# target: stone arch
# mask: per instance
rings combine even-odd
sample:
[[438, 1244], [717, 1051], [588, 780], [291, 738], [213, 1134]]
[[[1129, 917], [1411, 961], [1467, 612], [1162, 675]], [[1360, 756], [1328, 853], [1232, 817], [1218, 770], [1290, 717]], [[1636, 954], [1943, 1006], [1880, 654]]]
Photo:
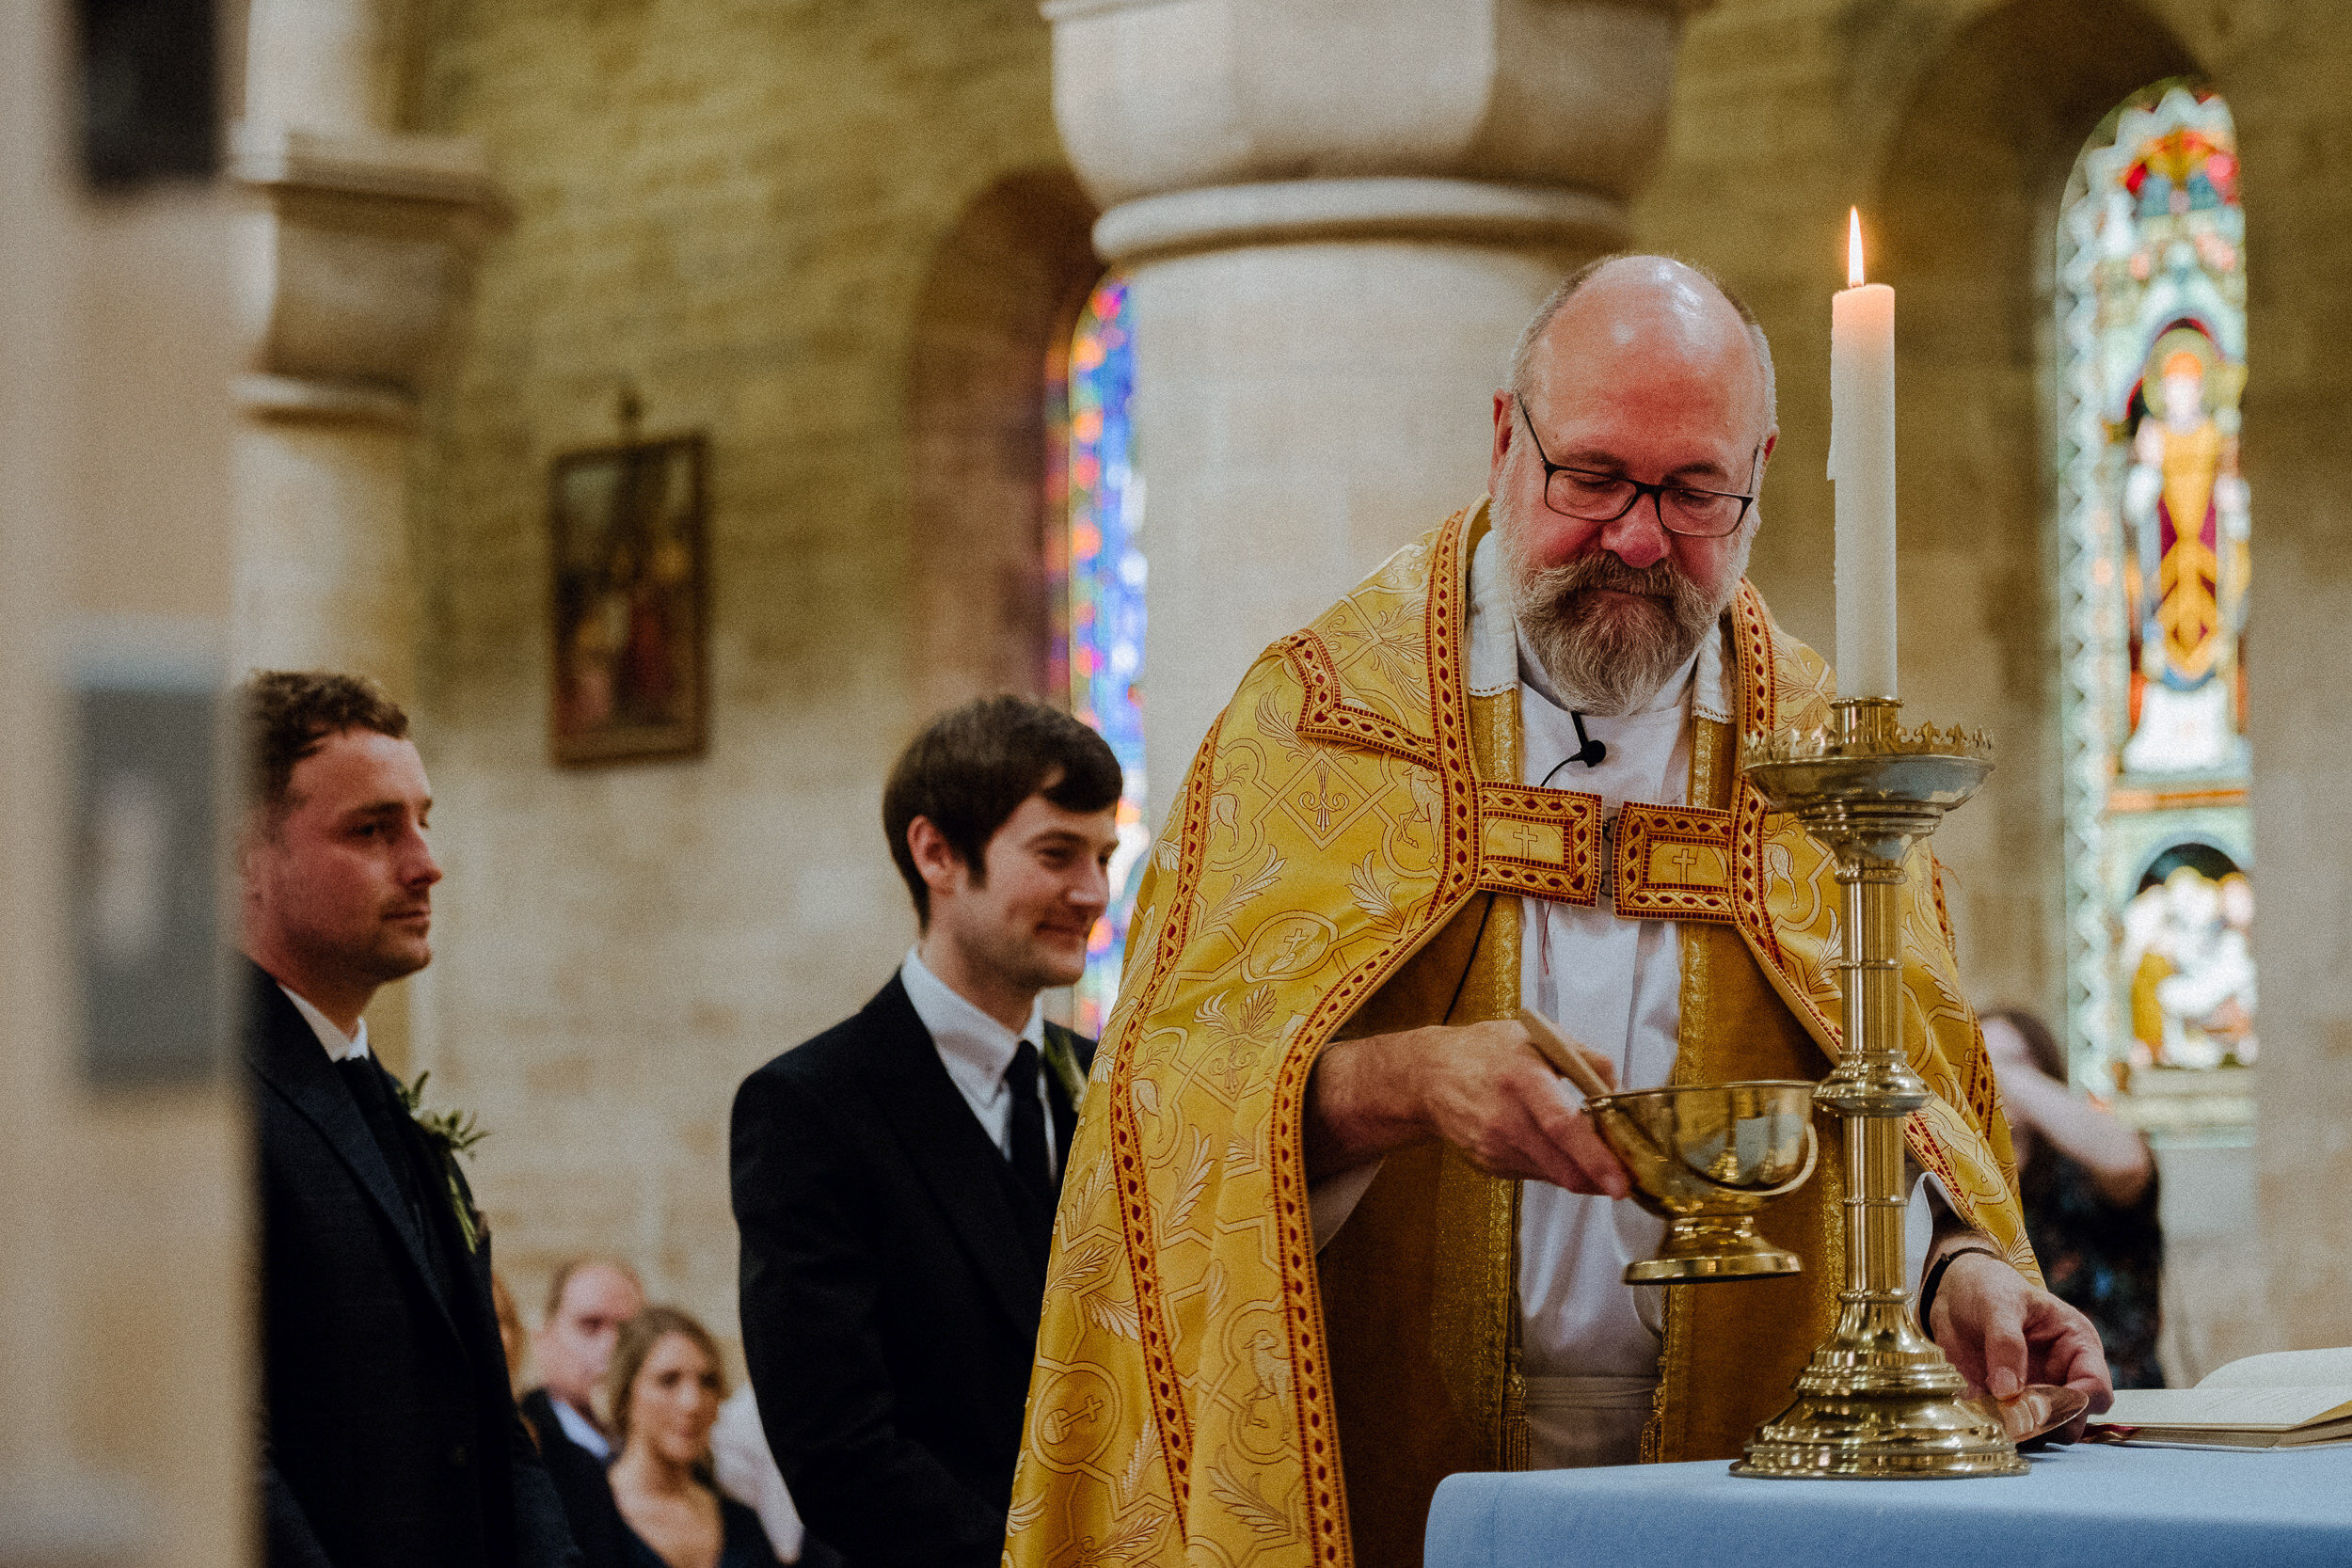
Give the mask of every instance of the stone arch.
[[909, 360], [911, 596], [914, 702], [922, 716], [978, 694], [1006, 690], [1043, 696], [1056, 626], [1050, 597], [1057, 572], [1045, 497], [1048, 457], [1047, 362], [1102, 270], [1089, 239], [1096, 210], [1067, 168], [1024, 170], [1000, 180], [970, 202], [934, 253], [919, 293]]
[[1899, 358], [1905, 645], [1935, 654], [1906, 665], [1906, 705], [1922, 717], [1964, 715], [1996, 731], [2004, 778], [1937, 842], [1951, 866], [1952, 912], [1971, 974], [1986, 994], [2063, 1017], [2065, 971], [2057, 688], [2049, 356], [2056, 226], [2066, 182], [2087, 136], [2134, 89], [2199, 68], [2178, 38], [2134, 0], [2018, 0], [1988, 9], [1945, 40], [1889, 131], [1876, 172], [1874, 251], [1899, 290]]

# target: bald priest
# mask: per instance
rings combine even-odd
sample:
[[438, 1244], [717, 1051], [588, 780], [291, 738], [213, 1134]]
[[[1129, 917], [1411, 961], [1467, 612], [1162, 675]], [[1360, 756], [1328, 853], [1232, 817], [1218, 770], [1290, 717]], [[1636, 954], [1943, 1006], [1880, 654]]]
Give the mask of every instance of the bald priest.
[[[1835, 1051], [1836, 891], [1826, 856], [1741, 779], [1742, 740], [1823, 721], [1834, 682], [1820, 658], [1779, 630], [1742, 573], [1758, 520], [1754, 497], [1778, 435], [1764, 334], [1713, 279], [1662, 257], [1624, 257], [1586, 269], [1545, 302], [1494, 399], [1489, 500], [1446, 521], [1253, 666], [1195, 759], [1139, 895], [1122, 988], [1065, 1183], [1009, 1537], [1010, 1568], [1054, 1568], [1074, 1547], [1136, 1562], [1413, 1565], [1436, 1483], [1454, 1471], [1729, 1457], [1776, 1410], [1834, 1317], [1841, 1183], [1834, 1125], [1815, 1180], [1764, 1216], [1765, 1232], [1806, 1259], [1802, 1275], [1734, 1285], [1629, 1288], [1620, 1274], [1658, 1241], [1658, 1225], [1623, 1198], [1629, 1178], [1514, 1020], [1523, 1005], [1557, 1022], [1617, 1084], [1823, 1076]], [[2095, 1331], [2043, 1288], [2019, 1217], [2010, 1139], [1956, 968], [1931, 863], [1920, 855], [1903, 896], [1901, 975], [1914, 1060], [1938, 1096], [1909, 1126], [1923, 1265], [1943, 1261], [1928, 1328], [1973, 1385], [2003, 1395], [2028, 1380], [2108, 1391]]]

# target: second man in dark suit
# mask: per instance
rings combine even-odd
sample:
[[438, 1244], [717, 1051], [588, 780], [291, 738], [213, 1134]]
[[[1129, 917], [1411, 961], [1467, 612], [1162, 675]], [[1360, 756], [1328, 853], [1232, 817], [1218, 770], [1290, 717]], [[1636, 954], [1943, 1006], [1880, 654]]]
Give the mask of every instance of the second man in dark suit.
[[854, 1568], [995, 1568], [1001, 1553], [1060, 1177], [1093, 1044], [1043, 1021], [1040, 993], [1079, 978], [1091, 928], [1104, 911], [1121, 771], [1103, 738], [1066, 713], [1003, 696], [970, 704], [938, 720], [902, 753], [884, 790], [883, 827], [918, 915], [920, 938], [892, 978], [856, 1015], [757, 1069], [739, 1090], [732, 1122], [733, 1202], [741, 1235], [741, 1320], [751, 1378], [774, 1457], [812, 1532], [840, 1549]]

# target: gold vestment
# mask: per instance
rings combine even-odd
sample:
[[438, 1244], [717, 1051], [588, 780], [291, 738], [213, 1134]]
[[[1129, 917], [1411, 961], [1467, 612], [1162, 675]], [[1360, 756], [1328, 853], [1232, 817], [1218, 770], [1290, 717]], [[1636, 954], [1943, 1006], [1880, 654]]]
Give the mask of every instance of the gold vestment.
[[[1310, 626], [1262, 654], [1196, 756], [1139, 892], [1123, 979], [1069, 1160], [1009, 1522], [1009, 1568], [1089, 1568], [1108, 1563], [1280, 1568], [1416, 1565], [1430, 1494], [1444, 1474], [1523, 1463], [1515, 1277], [1517, 1189], [1435, 1145], [1396, 1152], [1320, 1259], [1311, 1234], [1300, 1128], [1310, 1068], [1330, 1039], [1438, 1022], [1512, 1017], [1518, 1005], [1518, 897], [1593, 903], [1599, 884], [1600, 825], [1587, 797], [1519, 784], [1517, 690], [1473, 698], [1467, 684], [1469, 563], [1487, 516], [1482, 503], [1406, 547]], [[1836, 888], [1827, 855], [1738, 775], [1740, 741], [1825, 719], [1832, 687], [1825, 663], [1777, 627], [1744, 582], [1723, 622], [1736, 713], [1730, 725], [1696, 719], [1688, 806], [1649, 810], [1613, 847], [1617, 901], [1681, 923], [1681, 1015], [1676, 1081], [1823, 1076], [1837, 1047]], [[1818, 1176], [1764, 1214], [1765, 1234], [1805, 1259], [1804, 1274], [1781, 1280], [1668, 1288], [1661, 1378], [1645, 1459], [1725, 1458], [1787, 1400], [1790, 1379], [1829, 1327], [1843, 1270], [1837, 1120], [1822, 1116]], [[1971, 1223], [2038, 1280], [2017, 1207], [2011, 1149], [1974, 1015], [1960, 994], [1936, 870], [1923, 849], [1912, 863], [1902, 908], [1905, 1043], [1937, 1098], [1910, 1120], [1907, 1145]]]

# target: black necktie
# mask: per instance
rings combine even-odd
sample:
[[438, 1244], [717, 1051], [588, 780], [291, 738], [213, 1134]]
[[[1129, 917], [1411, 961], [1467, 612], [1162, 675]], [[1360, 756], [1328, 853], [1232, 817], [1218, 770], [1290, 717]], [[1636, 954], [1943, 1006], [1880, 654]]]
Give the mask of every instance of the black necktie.
[[394, 1104], [389, 1084], [376, 1063], [368, 1056], [349, 1056], [337, 1061], [337, 1070], [345, 1082], [421, 1231], [424, 1227], [419, 1179], [401, 1124], [406, 1117]]
[[1039, 1054], [1033, 1043], [1022, 1039], [1003, 1079], [1012, 1097], [1009, 1158], [1012, 1170], [1033, 1193], [1050, 1201], [1051, 1188], [1044, 1124], [1044, 1108], [1038, 1091]]

